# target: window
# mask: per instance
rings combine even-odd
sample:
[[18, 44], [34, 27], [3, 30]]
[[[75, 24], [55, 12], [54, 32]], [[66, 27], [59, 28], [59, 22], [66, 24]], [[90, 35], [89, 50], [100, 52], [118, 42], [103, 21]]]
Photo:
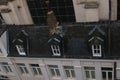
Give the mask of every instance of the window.
[[2, 54], [2, 51], [0, 47], [0, 54]]
[[11, 80], [6, 76], [0, 75], [0, 80]]
[[102, 69], [102, 76], [103, 80], [113, 80], [113, 73], [112, 68], [108, 68], [104, 67]]
[[26, 64], [19, 63], [21, 64], [17, 64], [18, 67], [21, 72], [21, 74], [28, 74], [28, 71], [25, 65]]
[[72, 66], [64, 66], [64, 70], [67, 78], [75, 78], [75, 76], [74, 67]]
[[52, 77], [60, 77], [60, 73], [57, 65], [49, 65], [49, 69], [52, 75]]
[[101, 56], [101, 45], [92, 45], [92, 50], [93, 56]]
[[9, 63], [2, 63], [2, 65], [6, 73], [11, 72], [12, 72], [12, 71], [9, 65], [7, 64]]
[[18, 51], [19, 54], [22, 55], [26, 55], [23, 45], [16, 45], [16, 47]]
[[40, 68], [38, 64], [30, 64], [30, 66], [35, 76], [36, 75], [42, 75], [41, 69]]
[[85, 72], [86, 80], [91, 80], [95, 79], [95, 68], [93, 67], [84, 67]]
[[58, 56], [60, 56], [61, 55], [60, 48], [58, 45], [51, 45], [51, 50], [52, 48], [53, 55]]

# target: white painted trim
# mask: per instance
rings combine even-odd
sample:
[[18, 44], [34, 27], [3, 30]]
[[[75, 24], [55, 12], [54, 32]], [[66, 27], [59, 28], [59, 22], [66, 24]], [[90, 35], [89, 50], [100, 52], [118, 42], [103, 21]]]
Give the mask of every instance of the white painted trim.
[[[93, 56], [101, 57], [101, 45], [92, 45], [92, 50]], [[95, 50], [100, 52], [98, 53], [99, 52], [94, 52], [96, 51]], [[100, 48], [97, 48], [98, 46]], [[95, 46], [96, 48], [94, 48]]]
[[60, 56], [61, 54], [59, 45], [51, 45], [52, 52], [54, 56]]
[[[16, 45], [16, 48], [17, 48], [18, 52], [20, 55], [26, 55], [25, 51], [23, 51], [21, 48], [25, 49], [21, 45]], [[21, 50], [20, 49], [21, 49]], [[21, 50], [22, 50], [22, 51]]]

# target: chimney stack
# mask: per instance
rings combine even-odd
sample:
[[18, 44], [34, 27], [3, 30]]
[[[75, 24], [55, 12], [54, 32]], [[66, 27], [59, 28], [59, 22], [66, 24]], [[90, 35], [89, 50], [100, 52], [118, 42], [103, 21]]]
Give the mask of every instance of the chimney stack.
[[50, 3], [49, 5], [50, 1], [48, 0], [44, 1], [46, 2], [47, 8], [48, 9], [47, 16], [47, 23], [49, 27], [50, 33], [50, 35], [54, 35], [52, 34], [56, 33], [57, 24], [57, 20], [55, 15], [54, 14], [54, 13], [50, 7]]

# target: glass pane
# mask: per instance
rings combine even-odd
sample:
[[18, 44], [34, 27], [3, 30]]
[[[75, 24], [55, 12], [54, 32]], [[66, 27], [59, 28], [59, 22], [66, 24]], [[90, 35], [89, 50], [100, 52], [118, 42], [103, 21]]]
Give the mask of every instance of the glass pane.
[[51, 71], [52, 76], [56, 76], [55, 75], [54, 69], [50, 69]]
[[71, 70], [72, 77], [75, 77], [75, 73], [74, 70]]
[[112, 80], [112, 72], [108, 72], [108, 79], [111, 80]]
[[106, 80], [106, 72], [102, 72], [102, 76], [103, 80]]
[[26, 67], [24, 67], [25, 73], [28, 73], [28, 71]]
[[8, 66], [9, 72], [13, 72], [12, 71], [10, 67], [11, 66]]
[[4, 67], [5, 71], [8, 72], [10, 71], [8, 69], [5, 65]]
[[38, 67], [38, 71], [41, 76], [42, 74], [40, 67], [39, 69]]
[[58, 69], [56, 69], [56, 72], [57, 76], [60, 76], [60, 73]]
[[34, 73], [34, 75], [38, 75], [36, 68], [32, 68]]
[[24, 68], [20, 67], [19, 68], [22, 74], [23, 73], [24, 73], [23, 69]]
[[65, 70], [67, 78], [68, 77], [70, 77], [70, 75], [69, 70]]
[[92, 79], [95, 79], [95, 71], [91, 71], [91, 75]]
[[86, 77], [86, 78], [90, 78], [90, 76], [89, 71], [85, 71]]

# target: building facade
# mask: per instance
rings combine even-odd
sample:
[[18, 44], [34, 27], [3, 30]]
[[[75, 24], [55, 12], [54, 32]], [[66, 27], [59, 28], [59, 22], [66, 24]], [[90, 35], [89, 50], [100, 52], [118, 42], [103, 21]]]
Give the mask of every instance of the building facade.
[[[78, 22], [93, 22], [102, 21], [106, 21], [110, 19], [114, 21], [115, 20], [119, 20], [119, 7], [120, 5], [119, 0], [68, 0], [70, 1], [62, 0], [50, 0], [51, 7], [55, 13], [59, 22], [65, 23]], [[18, 25], [31, 24], [45, 24], [46, 22], [46, 9], [45, 5], [44, 0], [10, 0], [1, 0], [0, 4], [1, 14], [3, 21], [7, 24], [14, 24]]]

